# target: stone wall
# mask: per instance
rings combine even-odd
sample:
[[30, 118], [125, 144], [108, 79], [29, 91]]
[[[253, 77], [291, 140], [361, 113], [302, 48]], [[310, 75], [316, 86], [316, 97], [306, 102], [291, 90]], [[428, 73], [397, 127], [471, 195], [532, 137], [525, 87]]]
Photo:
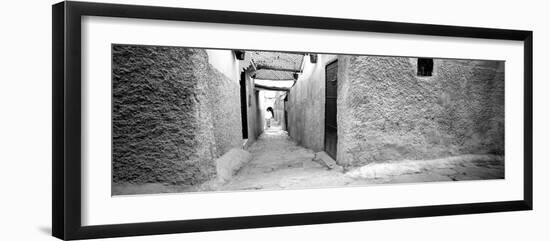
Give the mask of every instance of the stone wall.
[[346, 167], [363, 165], [368, 163], [392, 160], [415, 159], [425, 159], [464, 154], [480, 154], [485, 153], [504, 154], [504, 62], [494, 61], [450, 60], [434, 59], [434, 72], [432, 77], [418, 77], [416, 73], [416, 58], [361, 56], [339, 56], [338, 91], [338, 149], [337, 162]]
[[310, 63], [309, 58], [305, 58], [304, 68], [303, 72], [299, 77], [295, 84], [291, 89], [288, 95], [288, 100], [285, 106], [288, 116], [288, 125], [287, 130], [289, 134], [298, 144], [316, 151], [322, 151], [324, 148], [324, 127], [325, 95], [325, 66], [336, 59], [336, 55], [329, 55], [319, 54], [317, 63]]
[[231, 79], [210, 64], [206, 50], [174, 47], [112, 45], [112, 84], [113, 98], [112, 129], [113, 133], [112, 150], [113, 183], [165, 183], [194, 185], [215, 177], [215, 166], [214, 159], [220, 156], [233, 147], [239, 146], [242, 140], [241, 129], [239, 88], [238, 79]]

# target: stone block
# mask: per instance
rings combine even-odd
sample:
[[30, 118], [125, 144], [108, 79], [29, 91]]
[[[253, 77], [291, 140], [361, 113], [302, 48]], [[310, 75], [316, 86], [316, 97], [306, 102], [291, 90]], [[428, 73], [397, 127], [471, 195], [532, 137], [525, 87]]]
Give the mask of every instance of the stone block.
[[251, 157], [250, 153], [242, 149], [238, 148], [233, 148], [226, 153], [220, 157], [215, 161], [216, 165], [217, 177], [220, 182], [224, 183], [230, 180], [237, 171], [245, 164], [250, 161]]
[[333, 169], [338, 171], [343, 172], [343, 168], [339, 165], [336, 162], [333, 158], [329, 156], [326, 152], [322, 151], [323, 152], [319, 152], [315, 153], [315, 157], [312, 159], [316, 162], [320, 164], [330, 170], [334, 170]]

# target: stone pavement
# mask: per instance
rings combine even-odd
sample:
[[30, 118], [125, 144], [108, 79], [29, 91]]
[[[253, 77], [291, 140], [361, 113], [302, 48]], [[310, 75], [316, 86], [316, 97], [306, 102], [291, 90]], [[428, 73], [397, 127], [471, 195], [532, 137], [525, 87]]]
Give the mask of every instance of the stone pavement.
[[299, 146], [288, 136], [286, 132], [275, 126], [265, 131], [255, 143], [248, 149], [251, 159], [226, 182], [214, 180], [195, 186], [189, 186], [171, 185], [159, 183], [139, 184], [119, 184], [113, 186], [113, 194], [140, 194], [170, 192], [234, 191], [239, 190], [271, 190], [360, 186], [391, 183], [414, 183], [444, 181], [497, 179], [504, 179], [504, 160], [502, 156], [488, 155], [465, 155], [429, 160], [404, 160], [370, 164], [351, 170], [346, 173], [324, 152], [315, 153], [311, 150]]
[[343, 173], [342, 168], [335, 168], [332, 163], [324, 163], [316, 156], [323, 156], [324, 153], [316, 153], [300, 146], [290, 139], [286, 132], [277, 127], [272, 127], [264, 132], [260, 137], [249, 149], [252, 160], [236, 173], [232, 180], [224, 184], [210, 184], [201, 191], [264, 190], [337, 187], [389, 183], [412, 183], [442, 181], [497, 179], [504, 179], [504, 157], [492, 155], [466, 155], [430, 160], [405, 160], [371, 164]]
[[275, 126], [265, 131], [260, 137], [248, 150], [252, 156], [252, 160], [241, 169], [230, 182], [215, 189], [220, 190], [238, 190], [271, 189], [303, 188], [316, 187], [339, 186], [346, 185], [354, 179], [344, 176], [343, 173], [333, 170], [327, 170], [327, 168], [314, 160], [315, 154], [313, 151], [299, 146], [293, 141], [289, 137], [280, 127]]

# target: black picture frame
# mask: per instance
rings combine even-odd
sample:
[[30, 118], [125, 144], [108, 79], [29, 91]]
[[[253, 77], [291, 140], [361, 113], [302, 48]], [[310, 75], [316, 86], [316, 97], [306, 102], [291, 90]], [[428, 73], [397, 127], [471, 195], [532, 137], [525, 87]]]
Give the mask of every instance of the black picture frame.
[[[52, 93], [53, 97], [52, 142], [52, 172], [53, 176], [52, 189], [52, 235], [64, 240], [192, 232], [314, 224], [451, 215], [526, 210], [533, 210], [532, 169], [532, 100], [533, 32], [528, 31], [451, 26], [375, 21], [255, 13], [128, 5], [82, 2], [61, 2], [52, 6], [52, 22], [53, 26], [52, 41]], [[273, 215], [154, 222], [140, 222], [125, 224], [90, 226], [81, 226], [81, 141], [83, 137], [81, 133], [81, 16], [95, 16], [220, 23], [336, 30], [365, 31], [370, 32], [508, 40], [524, 41], [524, 174], [523, 199], [509, 201], [393, 208]]]

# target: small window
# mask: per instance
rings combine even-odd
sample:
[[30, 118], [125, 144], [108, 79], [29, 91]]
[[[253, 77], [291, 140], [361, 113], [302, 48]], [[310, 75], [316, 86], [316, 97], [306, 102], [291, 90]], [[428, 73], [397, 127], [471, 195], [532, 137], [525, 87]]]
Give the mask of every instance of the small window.
[[420, 76], [432, 76], [433, 68], [433, 59], [429, 58], [418, 58], [417, 67], [417, 75]]

